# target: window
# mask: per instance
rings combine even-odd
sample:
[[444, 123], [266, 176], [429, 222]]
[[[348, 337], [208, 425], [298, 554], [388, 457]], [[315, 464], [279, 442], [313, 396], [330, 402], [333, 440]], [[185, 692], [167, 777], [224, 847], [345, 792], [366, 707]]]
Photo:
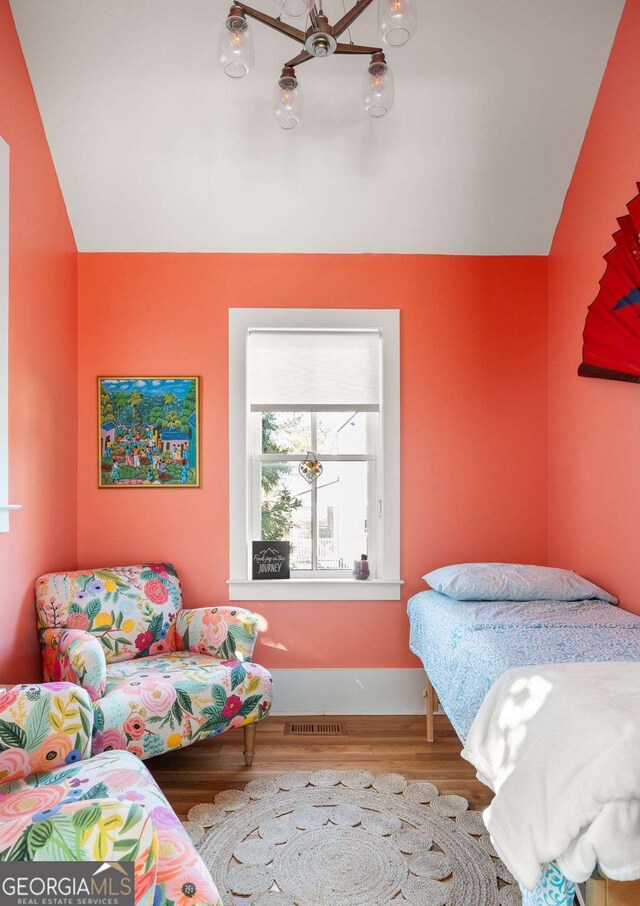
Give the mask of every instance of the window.
[[9, 147], [0, 137], [0, 532], [9, 532], [8, 477], [8, 280], [9, 258]]
[[[400, 595], [398, 536], [399, 532], [399, 470], [398, 313], [394, 311], [235, 309], [230, 311], [230, 510], [231, 559], [230, 599], [235, 600], [283, 599], [398, 599]], [[291, 541], [291, 580], [254, 582], [249, 579], [252, 540]], [[323, 470], [312, 484], [300, 474], [300, 464], [314, 453]], [[367, 554], [372, 577], [366, 582], [353, 580], [353, 561]]]

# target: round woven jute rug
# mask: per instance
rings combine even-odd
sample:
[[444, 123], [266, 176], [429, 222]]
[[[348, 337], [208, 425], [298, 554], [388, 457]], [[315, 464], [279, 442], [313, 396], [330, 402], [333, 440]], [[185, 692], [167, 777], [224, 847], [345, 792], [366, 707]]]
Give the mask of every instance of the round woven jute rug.
[[460, 796], [440, 795], [436, 787], [428, 782], [410, 782], [397, 773], [375, 776], [363, 771], [343, 772], [324, 770], [312, 773], [286, 772], [271, 780], [253, 780], [243, 789], [220, 792], [211, 803], [199, 804], [190, 810], [185, 826], [214, 878], [225, 906], [459, 906], [521, 906], [520, 890], [492, 847], [480, 812], [469, 810], [468, 802]]

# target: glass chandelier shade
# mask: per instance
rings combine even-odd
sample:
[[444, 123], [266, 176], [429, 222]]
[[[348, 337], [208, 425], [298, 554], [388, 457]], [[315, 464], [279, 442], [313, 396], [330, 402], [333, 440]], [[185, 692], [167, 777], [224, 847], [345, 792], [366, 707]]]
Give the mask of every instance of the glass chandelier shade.
[[230, 14], [221, 27], [218, 50], [218, 57], [220, 65], [227, 76], [234, 79], [242, 78], [248, 74], [254, 62], [253, 34], [245, 16]]
[[[351, 39], [351, 26], [364, 12], [371, 9], [372, 0], [342, 0], [342, 16], [333, 24], [323, 10], [322, 0], [274, 0], [280, 16], [243, 5], [243, 0], [234, 0], [220, 31], [218, 52], [219, 64], [228, 77], [238, 80], [247, 75], [254, 65], [253, 35], [248, 20], [255, 20], [297, 43], [297, 52], [283, 68], [281, 76], [274, 88], [272, 106], [273, 116], [279, 127], [285, 130], [295, 129], [302, 122], [304, 110], [304, 97], [296, 75], [296, 68], [302, 63], [335, 54], [371, 58], [364, 76], [361, 93], [363, 109], [372, 118], [380, 119], [388, 114], [394, 103], [394, 76], [386, 61], [383, 46], [372, 46], [356, 43]], [[417, 28], [417, 0], [378, 0], [378, 12], [381, 43], [398, 48], [410, 40]], [[295, 24], [285, 21], [285, 17], [301, 20]], [[348, 42], [341, 37], [348, 32]]]
[[417, 11], [416, 0], [379, 0], [379, 29], [383, 40], [388, 46], [397, 47], [404, 45], [410, 40], [417, 28]]
[[302, 121], [304, 110], [304, 100], [301, 87], [296, 77], [285, 72], [276, 84], [274, 89], [273, 104], [273, 114], [277, 123], [282, 129], [289, 130], [298, 126]]
[[382, 54], [376, 55], [383, 58], [382, 60], [373, 60], [365, 74], [362, 90], [362, 100], [365, 113], [374, 118], [380, 118], [386, 115], [393, 107], [394, 99], [394, 83], [393, 74]]
[[277, 0], [277, 6], [281, 14], [291, 18], [299, 18], [308, 14], [314, 5], [314, 0]]

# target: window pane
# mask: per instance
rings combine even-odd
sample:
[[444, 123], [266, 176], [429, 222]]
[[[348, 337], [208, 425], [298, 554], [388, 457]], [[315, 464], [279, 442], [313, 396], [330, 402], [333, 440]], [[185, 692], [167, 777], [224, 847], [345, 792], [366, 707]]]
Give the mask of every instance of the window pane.
[[318, 521], [318, 569], [353, 569], [353, 561], [368, 553], [367, 540], [367, 462], [341, 462], [337, 463], [324, 463], [323, 473], [317, 481]]
[[274, 454], [279, 453], [290, 454], [309, 451], [311, 443], [311, 417], [309, 412], [262, 412], [262, 447], [261, 452], [265, 454]]
[[367, 413], [347, 411], [339, 412], [317, 412], [317, 454], [365, 454], [367, 450]]
[[263, 463], [261, 469], [261, 523], [262, 539], [267, 541], [286, 540], [291, 541], [291, 569], [312, 569], [311, 534], [311, 500], [310, 485], [299, 475], [297, 463]]

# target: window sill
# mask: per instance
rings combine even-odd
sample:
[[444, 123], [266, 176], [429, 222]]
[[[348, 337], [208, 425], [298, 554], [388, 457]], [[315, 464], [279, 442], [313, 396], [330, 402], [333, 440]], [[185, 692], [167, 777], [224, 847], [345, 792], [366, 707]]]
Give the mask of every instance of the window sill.
[[230, 601], [279, 601], [302, 600], [308, 601], [389, 600], [401, 600], [402, 580], [388, 580], [372, 579], [364, 580], [333, 578], [326, 579], [253, 580], [227, 580]]
[[9, 532], [10, 527], [9, 524], [9, 512], [18, 510], [22, 508], [21, 505], [9, 504], [0, 504], [0, 533]]

